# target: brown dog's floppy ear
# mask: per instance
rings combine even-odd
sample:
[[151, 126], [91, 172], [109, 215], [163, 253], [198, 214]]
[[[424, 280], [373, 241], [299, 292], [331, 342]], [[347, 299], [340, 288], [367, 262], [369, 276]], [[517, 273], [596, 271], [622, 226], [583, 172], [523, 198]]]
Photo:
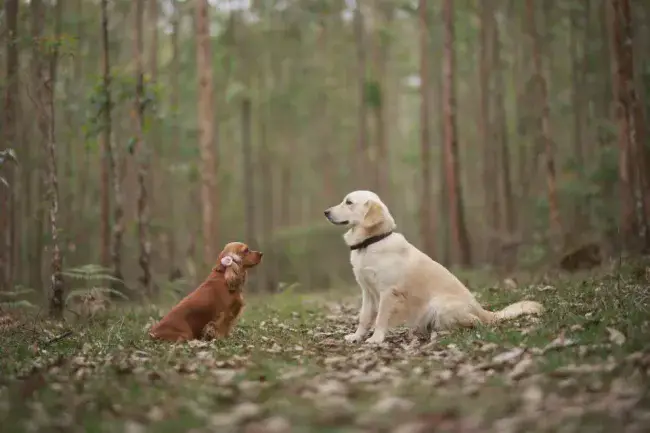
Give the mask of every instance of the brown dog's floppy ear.
[[370, 199], [367, 203], [368, 208], [365, 215], [362, 223], [362, 227], [366, 229], [371, 229], [382, 223], [384, 218], [383, 210], [380, 204]]

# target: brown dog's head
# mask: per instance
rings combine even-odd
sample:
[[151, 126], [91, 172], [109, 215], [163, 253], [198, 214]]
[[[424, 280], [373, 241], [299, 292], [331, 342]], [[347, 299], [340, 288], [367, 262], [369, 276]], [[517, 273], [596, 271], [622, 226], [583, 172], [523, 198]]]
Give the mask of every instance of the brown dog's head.
[[223, 272], [227, 283], [229, 287], [233, 288], [244, 283], [246, 275], [245, 271], [259, 264], [264, 253], [252, 250], [246, 244], [239, 242], [232, 242], [227, 244], [219, 255], [217, 264], [214, 269], [218, 272]]

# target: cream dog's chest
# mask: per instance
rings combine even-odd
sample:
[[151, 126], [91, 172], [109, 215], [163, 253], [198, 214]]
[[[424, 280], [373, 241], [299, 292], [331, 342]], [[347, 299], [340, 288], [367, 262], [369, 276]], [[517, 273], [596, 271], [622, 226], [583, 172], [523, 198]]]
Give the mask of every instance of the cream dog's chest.
[[359, 252], [353, 251], [351, 254], [351, 262], [354, 272], [358, 279], [365, 285], [380, 291], [385, 288], [392, 288], [398, 286], [401, 280], [401, 274], [399, 271], [399, 259], [397, 259], [390, 254], [385, 254], [367, 251]]

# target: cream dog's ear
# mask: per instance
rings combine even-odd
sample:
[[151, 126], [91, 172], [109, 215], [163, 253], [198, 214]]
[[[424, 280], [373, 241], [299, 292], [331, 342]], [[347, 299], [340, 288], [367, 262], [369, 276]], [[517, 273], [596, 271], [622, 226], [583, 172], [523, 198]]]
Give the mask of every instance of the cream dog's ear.
[[369, 199], [364, 206], [368, 207], [362, 223], [362, 227], [368, 230], [374, 228], [378, 225], [382, 223], [384, 219], [383, 209], [381, 205], [375, 201]]

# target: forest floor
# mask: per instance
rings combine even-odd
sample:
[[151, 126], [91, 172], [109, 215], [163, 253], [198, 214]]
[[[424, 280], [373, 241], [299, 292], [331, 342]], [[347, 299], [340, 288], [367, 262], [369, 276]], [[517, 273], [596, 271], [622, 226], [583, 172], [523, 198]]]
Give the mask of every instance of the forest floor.
[[650, 430], [650, 292], [647, 276], [604, 272], [600, 274], [558, 278], [543, 284], [473, 287], [483, 304], [495, 309], [522, 298], [540, 300], [548, 310], [539, 318], [525, 318], [497, 326], [439, 334], [430, 343], [411, 340], [406, 330], [395, 329], [381, 347], [345, 343], [342, 336], [355, 330], [359, 289], [313, 294], [286, 292], [273, 296], [248, 298], [248, 309], [230, 339], [208, 343], [200, 342], [172, 346], [148, 340], [146, 327], [162, 313], [158, 308], [122, 308], [83, 322], [60, 325], [32, 318], [15, 321], [6, 315], [0, 318], [0, 431], [127, 432], [218, 432], [241, 431], [251, 433], [313, 432], [393, 432], [397, 433], [440, 432], [642, 432]]

